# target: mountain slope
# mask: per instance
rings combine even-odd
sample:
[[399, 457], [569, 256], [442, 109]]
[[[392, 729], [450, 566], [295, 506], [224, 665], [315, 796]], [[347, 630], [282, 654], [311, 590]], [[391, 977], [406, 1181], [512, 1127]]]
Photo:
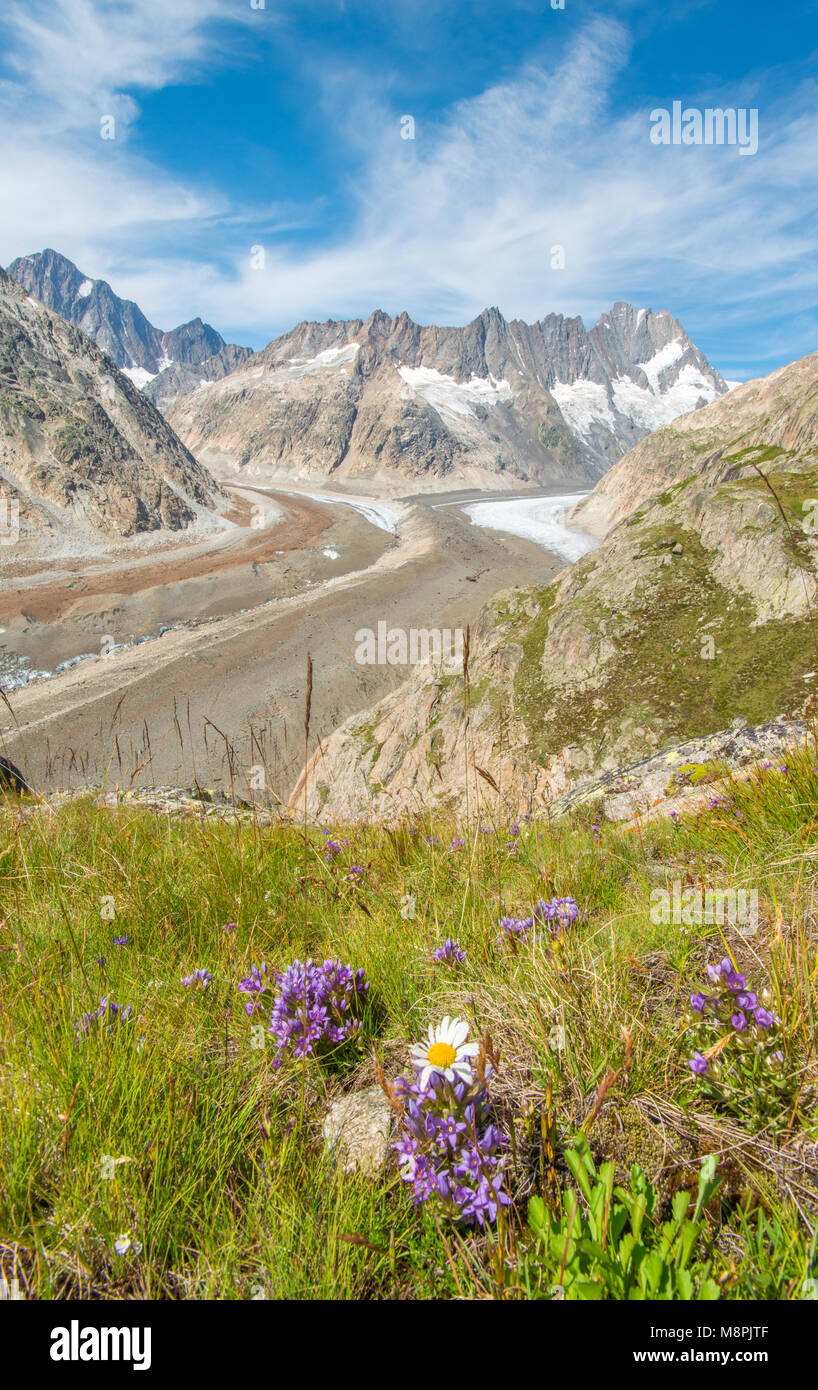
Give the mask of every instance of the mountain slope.
[[16, 557], [33, 549], [84, 546], [91, 539], [125, 537], [162, 528], [179, 531], [199, 518], [213, 524], [212, 509], [224, 504], [225, 498], [208, 473], [194, 459], [155, 408], [84, 334], [29, 295], [0, 269], [0, 488], [4, 502], [19, 506], [20, 535], [13, 552]]
[[[543, 590], [517, 590], [498, 597], [482, 613], [472, 650], [468, 749], [464, 741], [466, 696], [461, 672], [418, 667], [398, 693], [336, 730], [312, 765], [308, 804], [313, 814], [331, 818], [398, 814], [421, 801], [463, 805], [464, 762], [468, 752], [472, 805], [490, 793], [474, 766], [489, 772], [515, 814], [552, 801], [568, 789], [645, 757], [659, 748], [726, 729], [736, 718], [754, 723], [803, 712], [818, 684], [818, 501], [818, 359], [818, 353], [737, 391], [636, 447], [615, 470], [619, 506], [626, 511], [600, 545]], [[586, 514], [610, 496], [610, 474], [585, 503]]]
[[366, 320], [300, 324], [238, 367], [230, 376], [177, 402], [169, 417], [182, 438], [203, 461], [260, 473], [280, 471], [305, 477], [367, 478], [386, 486], [421, 477], [426, 485], [515, 483], [522, 479], [535, 483], [592, 482], [647, 432], [724, 392], [726, 385], [670, 315], [618, 304], [587, 332], [581, 320], [552, 315], [533, 325], [506, 321], [497, 309], [488, 309], [466, 327], [419, 327], [404, 313], [393, 319], [378, 310]]
[[166, 333], [153, 326], [134, 302], [119, 298], [105, 281], [88, 278], [70, 260], [49, 248], [42, 252], [18, 258], [8, 266], [8, 274], [48, 308], [82, 329], [160, 408], [166, 408], [178, 396], [196, 388], [201, 382], [218, 380], [251, 354], [249, 349], [225, 343], [217, 331], [197, 318]]
[[634, 447], [600, 482], [591, 494], [575, 507], [570, 518], [578, 526], [600, 536], [618, 520], [632, 512], [641, 502], [687, 474], [705, 474], [715, 465], [727, 439], [731, 456], [743, 448], [814, 451], [818, 442], [818, 397], [816, 393], [816, 355], [810, 355], [774, 372], [769, 376], [742, 384], [706, 409], [683, 416]]

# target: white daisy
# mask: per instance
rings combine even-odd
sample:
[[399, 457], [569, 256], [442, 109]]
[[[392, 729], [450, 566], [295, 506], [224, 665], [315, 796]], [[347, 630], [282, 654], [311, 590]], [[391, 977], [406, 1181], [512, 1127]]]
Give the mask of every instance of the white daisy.
[[461, 1081], [468, 1083], [472, 1080], [472, 1071], [468, 1060], [478, 1055], [480, 1047], [474, 1043], [468, 1043], [468, 1024], [462, 1020], [446, 1016], [438, 1026], [429, 1025], [428, 1042], [414, 1045], [412, 1049], [412, 1060], [420, 1075], [420, 1084], [425, 1090], [433, 1074], [442, 1075], [448, 1082]]

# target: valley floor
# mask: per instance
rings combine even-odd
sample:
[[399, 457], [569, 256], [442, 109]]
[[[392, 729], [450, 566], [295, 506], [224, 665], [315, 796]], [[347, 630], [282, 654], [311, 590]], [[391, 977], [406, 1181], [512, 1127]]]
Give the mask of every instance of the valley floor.
[[[357, 664], [355, 633], [362, 628], [464, 629], [496, 591], [516, 584], [549, 582], [562, 566], [562, 557], [525, 538], [473, 524], [460, 506], [476, 494], [435, 495], [385, 503], [374, 523], [352, 505], [346, 506], [260, 484], [235, 486], [234, 527], [217, 537], [122, 562], [95, 561], [54, 572], [8, 574], [0, 598], [6, 680], [23, 653], [34, 670], [53, 671], [58, 664], [110, 651], [103, 659], [83, 659], [61, 674], [12, 689], [3, 737], [5, 751], [40, 789], [88, 783], [126, 786], [199, 782], [248, 794], [248, 769], [261, 763], [269, 796], [286, 798], [298, 772], [303, 751], [300, 734], [308, 650], [313, 660], [313, 728], [323, 735], [400, 684], [407, 667]], [[401, 517], [396, 536], [382, 526], [386, 512]]]

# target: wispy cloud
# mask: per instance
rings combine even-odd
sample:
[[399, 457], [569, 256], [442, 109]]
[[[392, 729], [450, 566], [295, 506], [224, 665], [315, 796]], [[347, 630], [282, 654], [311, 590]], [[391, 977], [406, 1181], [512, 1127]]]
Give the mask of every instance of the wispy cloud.
[[[777, 100], [739, 88], [707, 93], [708, 104], [759, 106], [760, 148], [753, 157], [740, 157], [735, 147], [662, 147], [650, 143], [649, 111], [616, 108], [613, 97], [630, 57], [626, 27], [602, 18], [580, 29], [557, 63], [524, 63], [514, 76], [444, 110], [436, 120], [418, 120], [414, 140], [404, 140], [388, 82], [339, 68], [324, 74], [323, 100], [334, 116], [333, 137], [354, 150], [359, 172], [347, 191], [348, 214], [343, 235], [305, 238], [285, 229], [303, 220], [293, 208], [273, 227], [276, 210], [234, 205], [215, 187], [193, 187], [118, 150], [115, 162], [100, 142], [75, 138], [101, 101], [121, 102], [126, 124], [138, 117], [132, 93], [188, 78], [218, 59], [212, 22], [225, 14], [222, 0], [174, 0], [174, 4], [59, 0], [57, 7], [13, 7], [15, 77], [0, 86], [0, 100], [8, 118], [16, 96], [14, 153], [4, 172], [11, 192], [0, 257], [53, 243], [97, 275], [115, 260], [120, 273], [116, 284], [163, 326], [198, 313], [258, 343], [302, 317], [364, 316], [375, 307], [408, 311], [422, 321], [463, 322], [488, 304], [498, 304], [508, 316], [536, 318], [552, 310], [593, 318], [616, 297], [669, 308], [717, 344], [749, 341], [748, 362], [811, 350], [815, 316], [803, 312], [818, 283], [813, 231], [818, 195], [818, 116], [815, 83], [803, 84]], [[50, 90], [68, 49], [85, 67], [60, 96], [57, 144], [30, 110]], [[746, 375], [739, 353], [718, 362], [730, 375]], [[264, 245], [264, 270], [251, 269], [250, 249]], [[551, 267], [554, 245], [564, 247], [565, 269]], [[793, 329], [789, 348], [780, 320], [789, 314]], [[116, 44], [106, 27], [116, 17]]]
[[11, 76], [0, 90], [11, 103], [16, 84], [25, 96], [25, 109], [18, 109], [18, 118], [30, 126], [83, 132], [101, 111], [118, 110], [124, 123], [138, 114], [137, 104], [127, 93], [132, 90], [151, 91], [196, 74], [219, 57], [211, 26], [225, 14], [223, 0], [15, 0], [7, 0], [2, 21], [7, 43], [7, 63]]

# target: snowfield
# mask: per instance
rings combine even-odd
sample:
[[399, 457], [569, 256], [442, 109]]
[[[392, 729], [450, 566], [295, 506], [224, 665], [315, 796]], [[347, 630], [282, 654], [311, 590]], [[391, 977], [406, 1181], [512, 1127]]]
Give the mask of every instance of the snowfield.
[[557, 383], [549, 389], [570, 428], [584, 441], [588, 440], [592, 427], [596, 424], [600, 424], [612, 431], [616, 428], [605, 385], [581, 379], [573, 383]]
[[641, 370], [648, 382], [647, 388], [628, 376], [617, 378], [612, 385], [612, 402], [604, 385], [583, 378], [571, 383], [555, 383], [551, 391], [567, 423], [584, 441], [588, 441], [595, 424], [614, 432], [616, 426], [614, 412], [628, 417], [640, 428], [652, 433], [678, 417], [716, 399], [719, 393], [713, 380], [691, 362], [683, 366], [674, 382], [662, 385], [663, 375], [678, 362], [686, 349], [682, 340], [674, 339], [663, 347], [649, 360], [635, 364], [634, 372]]
[[418, 395], [439, 412], [463, 416], [475, 416], [474, 406], [489, 409], [504, 401], [511, 400], [513, 395], [510, 385], [507, 380], [495, 381], [492, 377], [486, 378], [472, 377], [468, 382], [462, 383], [432, 368], [398, 366], [398, 373], [412, 392]]

